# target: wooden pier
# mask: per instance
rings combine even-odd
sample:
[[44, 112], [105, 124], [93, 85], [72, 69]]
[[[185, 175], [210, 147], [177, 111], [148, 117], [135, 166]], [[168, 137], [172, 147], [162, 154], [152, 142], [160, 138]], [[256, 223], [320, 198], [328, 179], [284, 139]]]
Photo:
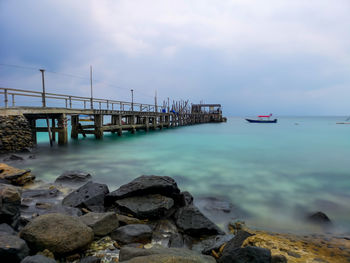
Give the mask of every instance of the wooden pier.
[[[0, 88], [0, 95], [3, 95], [3, 99], [4, 105], [0, 105], [0, 115], [6, 116], [15, 115], [21, 115], [25, 116], [29, 123], [35, 144], [37, 132], [45, 132], [49, 134], [51, 144], [56, 141], [61, 145], [67, 144], [68, 140], [68, 122], [70, 119], [71, 127], [71, 138], [77, 139], [80, 133], [84, 136], [88, 134], [94, 134], [97, 139], [102, 139], [105, 132], [117, 133], [120, 137], [125, 130], [134, 133], [139, 130], [147, 131], [152, 130], [212, 122], [222, 122], [227, 120], [222, 115], [221, 104], [195, 104], [189, 105], [189, 102], [182, 101], [174, 102], [164, 101], [161, 106], [157, 105], [157, 98], [154, 105], [112, 100], [67, 95], [25, 90], [4, 88]], [[40, 106], [33, 105], [27, 106], [24, 105], [18, 106], [16, 99], [19, 97], [39, 98], [41, 101]], [[39, 118], [46, 120], [46, 127], [37, 127], [36, 122]], [[52, 106], [48, 106], [49, 102]]]

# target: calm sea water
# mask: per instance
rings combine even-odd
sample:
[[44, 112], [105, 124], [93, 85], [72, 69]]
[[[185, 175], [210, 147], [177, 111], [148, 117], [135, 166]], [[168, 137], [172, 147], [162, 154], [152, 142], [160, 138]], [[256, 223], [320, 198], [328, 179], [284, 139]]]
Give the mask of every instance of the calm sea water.
[[103, 140], [98, 141], [91, 137], [71, 141], [67, 147], [48, 147], [48, 134], [40, 134], [37, 159], [29, 160], [17, 165], [32, 169], [39, 179], [52, 181], [65, 170], [81, 170], [91, 172], [95, 180], [109, 185], [112, 190], [142, 174], [166, 175], [176, 179], [181, 189], [191, 192], [195, 197], [206, 196], [218, 196], [225, 197], [238, 207], [244, 210], [248, 223], [259, 228], [290, 231], [303, 229], [304, 224], [298, 219], [306, 213], [320, 210], [326, 213], [342, 230], [350, 231], [350, 125], [336, 125], [337, 121], [344, 121], [346, 117], [280, 117], [278, 124], [252, 124], [245, 122], [243, 118], [231, 117], [227, 123], [215, 124], [207, 124], [148, 132], [139, 132], [135, 135], [126, 134], [122, 137], [106, 133]]

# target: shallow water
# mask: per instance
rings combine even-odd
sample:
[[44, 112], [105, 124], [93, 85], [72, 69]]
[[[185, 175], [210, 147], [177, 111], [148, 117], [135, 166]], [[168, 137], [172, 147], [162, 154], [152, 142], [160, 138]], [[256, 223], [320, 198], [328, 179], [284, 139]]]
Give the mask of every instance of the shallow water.
[[190, 191], [195, 197], [206, 196], [224, 196], [246, 212], [246, 222], [259, 228], [288, 231], [297, 231], [303, 229], [304, 224], [298, 219], [306, 213], [320, 210], [326, 213], [344, 231], [350, 231], [350, 125], [336, 125], [337, 121], [344, 121], [346, 117], [280, 117], [278, 124], [252, 124], [245, 122], [243, 118], [234, 117], [228, 119], [227, 123], [199, 125], [154, 131], [147, 133], [139, 132], [135, 135], [126, 134], [122, 137], [107, 133], [102, 141], [95, 140], [92, 136], [71, 141], [67, 147], [48, 147], [47, 134], [40, 134], [37, 159], [15, 164], [17, 166], [30, 168], [39, 179], [52, 181], [65, 170], [82, 170], [91, 172], [96, 181], [107, 183], [112, 190], [142, 174], [166, 175], [176, 178], [180, 189]]

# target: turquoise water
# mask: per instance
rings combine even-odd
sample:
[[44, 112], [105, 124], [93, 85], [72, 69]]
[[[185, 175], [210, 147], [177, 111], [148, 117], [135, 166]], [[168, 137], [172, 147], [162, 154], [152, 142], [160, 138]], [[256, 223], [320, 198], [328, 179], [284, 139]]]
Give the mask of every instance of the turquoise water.
[[229, 198], [232, 203], [246, 211], [246, 222], [259, 228], [290, 231], [303, 229], [304, 224], [298, 219], [306, 212], [322, 210], [343, 230], [350, 231], [350, 125], [336, 125], [337, 121], [344, 121], [346, 117], [281, 117], [278, 124], [252, 124], [245, 122], [243, 118], [234, 117], [228, 119], [227, 123], [207, 124], [154, 131], [147, 133], [139, 132], [135, 135], [126, 134], [122, 137], [106, 133], [103, 140], [98, 141], [91, 137], [71, 141], [67, 147], [48, 147], [47, 134], [40, 134], [37, 159], [26, 161], [19, 166], [30, 168], [41, 180], [52, 181], [65, 170], [82, 170], [91, 172], [96, 181], [107, 183], [111, 190], [143, 174], [167, 175], [175, 178], [182, 190], [189, 190], [195, 197], [206, 196], [223, 196]]

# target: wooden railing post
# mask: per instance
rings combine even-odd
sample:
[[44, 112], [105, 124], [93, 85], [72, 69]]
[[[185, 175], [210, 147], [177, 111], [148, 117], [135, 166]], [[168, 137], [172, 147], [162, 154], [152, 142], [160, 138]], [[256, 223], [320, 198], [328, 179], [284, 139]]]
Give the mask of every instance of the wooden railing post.
[[108, 99], [106, 103], [107, 107], [107, 110], [109, 110], [109, 101]]
[[101, 111], [101, 102], [99, 102], [99, 108]]
[[114, 103], [112, 103], [112, 112], [114, 109]]
[[69, 100], [65, 99], [65, 107], [68, 108], [68, 101]]
[[12, 94], [12, 107], [15, 107], [15, 94]]
[[86, 101], [84, 99], [84, 109], [86, 109]]
[[73, 97], [69, 96], [69, 103], [71, 109], [72, 107], [72, 98]]
[[4, 91], [4, 98], [5, 108], [8, 108], [8, 92], [6, 88]]

